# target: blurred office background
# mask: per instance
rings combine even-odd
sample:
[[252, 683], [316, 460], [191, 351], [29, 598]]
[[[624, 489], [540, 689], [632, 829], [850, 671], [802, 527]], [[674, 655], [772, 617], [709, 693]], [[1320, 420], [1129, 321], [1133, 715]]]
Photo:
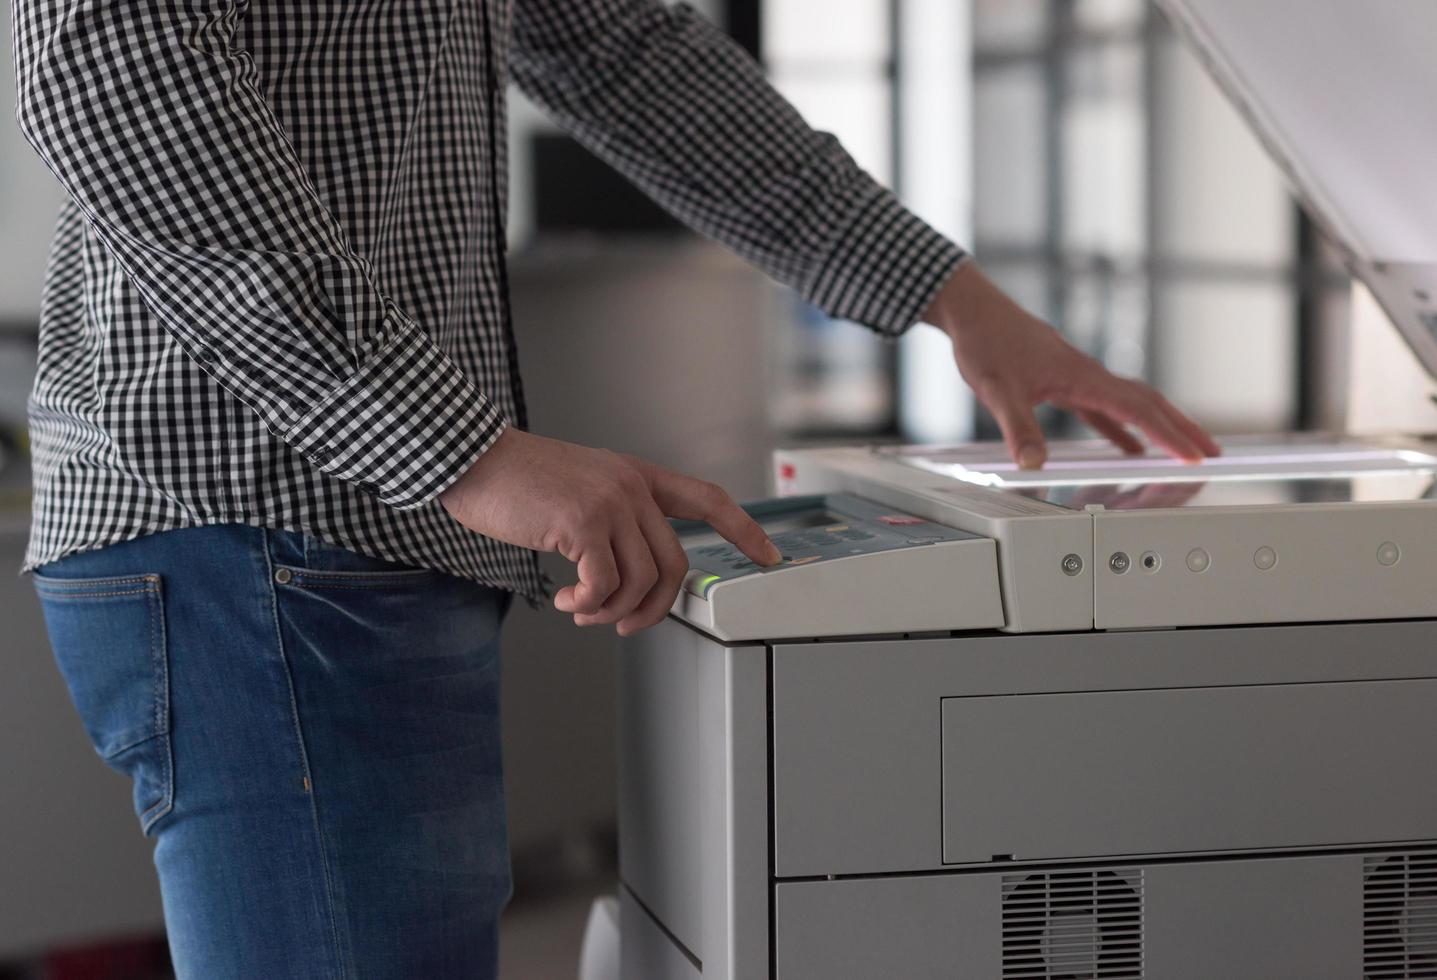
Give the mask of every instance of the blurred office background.
[[[855, 156], [933, 224], [972, 249], [995, 280], [1117, 371], [1149, 379], [1219, 432], [1341, 427], [1347, 408], [1349, 282], [1327, 244], [1298, 208], [1260, 146], [1156, 9], [1144, 0], [712, 0], [697, 6], [762, 57], [774, 81], [816, 126], [836, 132]], [[511, 98], [511, 249], [516, 322], [535, 431], [637, 453], [723, 483], [739, 498], [767, 492], [767, 455], [775, 445], [838, 440], [956, 440], [997, 434], [958, 378], [942, 336], [920, 328], [895, 344], [826, 316], [675, 224], [513, 94]], [[27, 513], [23, 407], [32, 367], [41, 277], [59, 192], [12, 127], [13, 69], [7, 60], [0, 82], [6, 124], [0, 127], [0, 625], [0, 978], [121, 979], [164, 976], [157, 895], [123, 785], [91, 753], [50, 662], [29, 585], [11, 574], [23, 551]], [[571, 976], [589, 897], [611, 886], [613, 869], [612, 636], [576, 630], [554, 612], [517, 608], [506, 631], [504, 707], [517, 896], [506, 928], [505, 977]], [[1044, 423], [1057, 435], [1079, 434], [1070, 418], [1048, 412]]]

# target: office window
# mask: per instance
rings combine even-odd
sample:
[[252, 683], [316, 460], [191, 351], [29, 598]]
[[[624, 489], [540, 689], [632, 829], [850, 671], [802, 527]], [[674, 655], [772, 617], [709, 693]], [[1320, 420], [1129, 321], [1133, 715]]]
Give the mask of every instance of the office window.
[[[1221, 431], [1303, 428], [1339, 422], [1332, 400], [1348, 280], [1253, 135], [1154, 5], [1144, 0], [861, 0], [840, 5], [813, 0], [763, 0], [762, 50], [774, 81], [816, 125], [834, 131], [862, 162], [933, 223], [972, 249], [997, 283], [1115, 371], [1154, 382], [1202, 420]], [[905, 359], [926, 338], [917, 330], [896, 349], [832, 323], [814, 310], [793, 311], [794, 330], [780, 332], [779, 421], [788, 431], [889, 432], [912, 438], [996, 437], [993, 420], [966, 407], [962, 387], [944, 362], [941, 337]], [[1082, 433], [1070, 417], [1046, 411], [1042, 420], [1058, 435]], [[933, 80], [944, 47], [958, 79]], [[956, 145], [943, 141], [951, 129], [966, 134]], [[934, 193], [947, 182], [954, 194]]]
[[[1346, 281], [1250, 131], [1154, 6], [1140, 0], [976, 0], [974, 8], [975, 252], [996, 281], [1115, 371], [1152, 380], [1199, 418], [1221, 430], [1302, 427], [1329, 421], [1318, 402], [1322, 356], [1340, 319]], [[1053, 414], [1044, 420], [1056, 433], [1078, 432], [1071, 418]], [[980, 414], [979, 434], [996, 435], [996, 425]]]
[[[970, 0], [847, 0], [842, 5], [816, 0], [763, 0], [760, 17], [764, 61], [774, 83], [816, 127], [835, 133], [856, 160], [935, 227], [959, 241], [971, 239], [971, 78], [968, 61], [972, 20]], [[834, 321], [791, 298], [775, 336], [778, 377], [774, 385], [776, 422], [786, 433], [857, 437], [962, 438], [971, 432], [971, 398], [953, 366], [946, 339], [934, 331], [913, 330], [896, 345], [849, 324]]]
[[[860, 165], [888, 184], [893, 180], [895, 131], [891, 14], [889, 0], [848, 0], [838, 5], [824, 0], [767, 0], [761, 7], [762, 56], [770, 78], [812, 126], [835, 134]], [[892, 430], [894, 415], [893, 353], [891, 346], [872, 333], [832, 319], [786, 290], [775, 296], [778, 307], [771, 360], [775, 370], [772, 411], [777, 428], [788, 434], [868, 435]]]

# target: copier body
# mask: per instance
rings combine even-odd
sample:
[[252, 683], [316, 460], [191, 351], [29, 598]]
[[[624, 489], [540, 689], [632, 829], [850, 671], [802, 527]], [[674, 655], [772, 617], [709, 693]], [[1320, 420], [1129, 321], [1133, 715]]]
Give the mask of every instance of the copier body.
[[620, 661], [621, 975], [628, 980], [723, 978], [802, 980], [1125, 977], [1170, 980], [1340, 980], [1433, 976], [1437, 971], [1437, 743], [1437, 623], [1427, 621], [1012, 635], [995, 632], [778, 642], [722, 642], [674, 619], [624, 643]]
[[[623, 643], [620, 655], [622, 976], [627, 980], [869, 980], [1087, 980], [1382, 980], [1437, 976], [1437, 521], [1432, 446], [1419, 440], [1230, 442], [1228, 460], [1186, 473], [1163, 472], [1157, 461], [1105, 458], [1092, 446], [1059, 447], [1053, 458], [1067, 484], [1003, 470], [992, 447], [889, 451], [862, 448], [779, 454], [774, 473], [779, 494], [857, 497], [863, 519], [908, 517], [966, 533], [967, 538], [891, 543], [900, 554], [829, 556], [763, 574], [804, 628], [749, 631], [734, 610], [760, 609], [767, 625], [784, 619], [755, 593], [756, 571], [708, 582], [711, 567], [688, 583], [668, 622]], [[1430, 190], [1437, 131], [1417, 108], [1437, 86], [1437, 6], [1423, 0], [1315, 4], [1304, 0], [1159, 0], [1291, 180], [1296, 192], [1430, 372], [1437, 368], [1437, 202]], [[918, 614], [906, 628], [887, 615], [898, 605]], [[818, 614], [826, 597], [837, 612], [830, 632]], [[874, 571], [863, 590], [850, 573], [863, 562]], [[903, 570], [928, 562], [921, 589]], [[953, 600], [943, 609], [934, 574]]]
[[[1437, 457], [1417, 440], [1307, 439], [1234, 440], [1225, 459], [1176, 478], [1162, 459], [1126, 459], [1094, 444], [1057, 445], [1045, 475], [1005, 470], [1001, 447], [779, 453], [778, 478], [788, 491], [836, 491], [754, 509], [786, 557], [783, 567], [760, 571], [699, 527], [680, 527], [694, 570], [669, 621], [622, 644], [620, 660], [620, 824], [623, 978], [674, 978], [1190, 978], [1338, 980], [1437, 976], [1437, 621], [1427, 564], [1437, 557]], [[815, 611], [842, 606], [834, 621], [887, 623], [871, 635], [767, 635], [744, 626], [781, 622], [724, 597], [750, 588], [775, 595], [797, 622], [822, 623]], [[1136, 581], [1173, 625], [1095, 629], [1106, 591]], [[1047, 593], [1024, 578], [1023, 564], [1042, 566], [1084, 601]], [[895, 605], [925, 629], [904, 631], [885, 618]], [[1233, 589], [1208, 583], [1230, 574], [1249, 595], [1213, 604]], [[1143, 519], [1108, 533], [1104, 520]], [[986, 585], [1003, 581], [1001, 609]], [[1266, 600], [1271, 622], [1251, 622]]]

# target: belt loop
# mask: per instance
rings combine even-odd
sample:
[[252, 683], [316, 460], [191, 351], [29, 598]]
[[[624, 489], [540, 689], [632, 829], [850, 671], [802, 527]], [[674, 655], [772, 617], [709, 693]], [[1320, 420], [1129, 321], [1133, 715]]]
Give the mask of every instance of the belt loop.
[[271, 528], [261, 529], [268, 558], [273, 564], [301, 567], [308, 567], [307, 536], [302, 533]]

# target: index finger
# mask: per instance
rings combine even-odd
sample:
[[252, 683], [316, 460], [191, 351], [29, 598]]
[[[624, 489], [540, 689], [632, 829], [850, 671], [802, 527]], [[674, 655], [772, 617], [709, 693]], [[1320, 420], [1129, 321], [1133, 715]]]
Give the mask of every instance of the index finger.
[[1100, 411], [1118, 421], [1138, 428], [1154, 442], [1171, 455], [1189, 462], [1197, 462], [1208, 454], [1173, 421], [1155, 400], [1150, 399], [1138, 385], [1124, 379], [1110, 378], [1105, 384], [1073, 393], [1067, 400], [1066, 407]]
[[666, 516], [707, 523], [751, 560], [762, 566], [777, 565], [782, 559], [780, 552], [759, 524], [731, 499], [726, 492], [716, 485], [645, 463], [641, 471], [649, 483], [655, 501]]

